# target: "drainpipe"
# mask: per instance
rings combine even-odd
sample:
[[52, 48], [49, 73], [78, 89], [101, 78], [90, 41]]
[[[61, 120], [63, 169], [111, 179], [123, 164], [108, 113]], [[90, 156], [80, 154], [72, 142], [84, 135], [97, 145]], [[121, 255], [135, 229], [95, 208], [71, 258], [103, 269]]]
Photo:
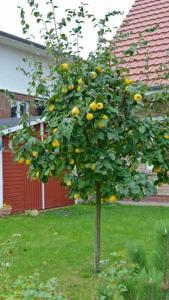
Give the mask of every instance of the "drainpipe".
[[0, 209], [3, 205], [3, 149], [2, 136], [0, 136]]
[[[42, 181], [41, 185], [42, 197], [42, 208], [44, 211], [45, 207], [45, 185]], [[40, 123], [40, 133], [41, 141], [43, 141], [44, 137], [44, 123]]]

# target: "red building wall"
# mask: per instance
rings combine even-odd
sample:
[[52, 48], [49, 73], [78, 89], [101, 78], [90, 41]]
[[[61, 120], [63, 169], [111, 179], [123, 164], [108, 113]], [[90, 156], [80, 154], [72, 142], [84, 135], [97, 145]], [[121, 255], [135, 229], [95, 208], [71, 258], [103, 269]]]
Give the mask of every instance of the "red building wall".
[[[12, 154], [7, 147], [9, 141], [8, 137], [3, 137], [3, 148], [4, 146], [3, 155], [3, 188], [4, 202], [12, 205], [13, 213], [30, 209], [42, 209], [42, 183], [37, 180], [32, 180], [28, 178], [27, 173], [27, 169], [25, 165], [20, 165], [14, 162]], [[53, 179], [49, 179], [48, 183], [46, 183], [44, 187], [45, 193], [45, 208], [50, 208], [61, 207], [69, 205], [74, 204], [74, 201], [68, 199], [67, 194], [68, 191], [63, 187], [57, 181]]]

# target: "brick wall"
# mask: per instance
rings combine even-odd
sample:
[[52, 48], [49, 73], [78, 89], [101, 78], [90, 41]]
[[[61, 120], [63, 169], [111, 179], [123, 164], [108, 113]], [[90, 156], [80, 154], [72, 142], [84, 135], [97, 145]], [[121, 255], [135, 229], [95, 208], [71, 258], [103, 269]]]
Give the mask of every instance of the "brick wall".
[[10, 102], [9, 104], [8, 98], [5, 94], [1, 92], [0, 95], [0, 116], [1, 120], [3, 118], [9, 118], [11, 115], [10, 106]]
[[[2, 92], [0, 92], [0, 119], [10, 118], [11, 117], [11, 113], [10, 96]], [[34, 105], [34, 98], [30, 96], [16, 93], [13, 93], [14, 99], [14, 100], [21, 101], [26, 101], [30, 102], [30, 115], [35, 116], [37, 115], [37, 109]]]

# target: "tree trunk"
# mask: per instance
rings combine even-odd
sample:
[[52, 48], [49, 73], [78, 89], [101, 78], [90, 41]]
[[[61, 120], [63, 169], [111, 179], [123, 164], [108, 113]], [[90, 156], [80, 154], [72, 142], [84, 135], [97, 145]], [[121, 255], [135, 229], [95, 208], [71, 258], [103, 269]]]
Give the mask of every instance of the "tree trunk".
[[101, 210], [101, 201], [100, 184], [98, 183], [96, 183], [96, 206], [95, 223], [95, 241], [94, 258], [94, 269], [95, 273], [99, 273], [100, 271], [100, 228]]

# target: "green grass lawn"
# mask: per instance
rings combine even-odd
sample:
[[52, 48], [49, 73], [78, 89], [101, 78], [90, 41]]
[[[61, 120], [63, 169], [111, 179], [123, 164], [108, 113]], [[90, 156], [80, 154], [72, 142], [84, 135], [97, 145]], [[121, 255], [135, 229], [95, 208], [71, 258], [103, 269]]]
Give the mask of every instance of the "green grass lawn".
[[[65, 294], [73, 297], [70, 299], [80, 299], [84, 300], [95, 299], [97, 279], [92, 273], [93, 259], [94, 208], [93, 206], [79, 206], [81, 205], [42, 213], [37, 217], [33, 218], [29, 216], [18, 215], [0, 219], [0, 239], [3, 240], [15, 233], [21, 233], [20, 247], [16, 248], [13, 264], [13, 267], [9, 269], [10, 274], [14, 279], [18, 275], [29, 275], [35, 272], [40, 273], [43, 279], [46, 279], [55, 276], [60, 280], [60, 285]], [[161, 221], [169, 222], [169, 208], [159, 207], [142, 207], [114, 205], [116, 206], [103, 206], [102, 213], [102, 259], [107, 258], [112, 251], [124, 249], [128, 243], [134, 241], [144, 246], [148, 254], [152, 253], [156, 245], [156, 230]]]

